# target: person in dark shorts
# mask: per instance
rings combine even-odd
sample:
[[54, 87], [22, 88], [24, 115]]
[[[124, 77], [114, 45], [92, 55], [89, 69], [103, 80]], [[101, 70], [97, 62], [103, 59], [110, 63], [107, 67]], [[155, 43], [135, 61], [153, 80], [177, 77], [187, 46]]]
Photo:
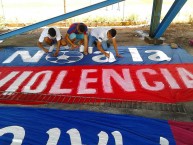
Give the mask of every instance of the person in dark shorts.
[[116, 57], [122, 57], [118, 52], [117, 44], [116, 39], [116, 35], [117, 33], [115, 29], [103, 27], [98, 27], [91, 29], [91, 30], [88, 37], [89, 41], [88, 42], [88, 46], [91, 47], [92, 47], [95, 42], [98, 49], [102, 53], [108, 58], [110, 57], [109, 53], [106, 52], [107, 48], [108, 48], [108, 44], [107, 42], [108, 40], [112, 40], [115, 52], [116, 52]]
[[[57, 45], [56, 48], [56, 53], [55, 51], [54, 56], [58, 56], [59, 51], [61, 46], [65, 46], [67, 45], [67, 41], [66, 43], [65, 39], [62, 39], [62, 36], [59, 29], [55, 27], [51, 27], [53, 28], [45, 28], [42, 32], [37, 43], [38, 47], [44, 51], [45, 53], [52, 52], [55, 47], [55, 43]], [[43, 46], [43, 42], [49, 45], [50, 46], [49, 50], [47, 49]]]

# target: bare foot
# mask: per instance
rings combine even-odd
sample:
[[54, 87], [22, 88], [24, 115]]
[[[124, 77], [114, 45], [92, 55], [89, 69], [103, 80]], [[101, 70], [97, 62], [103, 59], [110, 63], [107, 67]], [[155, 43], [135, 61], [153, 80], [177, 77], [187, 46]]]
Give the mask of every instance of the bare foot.
[[89, 53], [86, 51], [83, 52], [85, 56], [86, 55]]

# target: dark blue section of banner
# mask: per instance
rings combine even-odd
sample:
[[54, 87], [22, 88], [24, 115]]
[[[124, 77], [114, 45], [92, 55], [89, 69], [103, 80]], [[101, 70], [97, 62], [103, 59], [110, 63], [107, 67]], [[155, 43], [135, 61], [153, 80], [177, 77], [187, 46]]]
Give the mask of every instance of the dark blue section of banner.
[[129, 64], [133, 65], [150, 64], [174, 64], [189, 63], [193, 63], [193, 57], [189, 54], [182, 48], [173, 49], [169, 46], [118, 46], [119, 53], [124, 57], [120, 58], [116, 58], [114, 48], [110, 47], [107, 51], [111, 54], [112, 58], [109, 60], [102, 54], [94, 46], [93, 53], [86, 56], [79, 52], [79, 49], [73, 51], [68, 49], [61, 48], [60, 52], [58, 57], [54, 57], [52, 52], [47, 54], [42, 51], [36, 47], [23, 47], [5, 48], [1, 51], [0, 56], [0, 66], [63, 66], [86, 65], [112, 65], [123, 64], [121, 65]]
[[108, 145], [126, 145], [130, 144], [133, 145], [158, 145], [165, 140], [171, 145], [175, 145], [175, 141], [172, 134], [170, 127], [167, 121], [127, 115], [123, 115], [109, 114], [99, 113], [84, 111], [69, 111], [50, 109], [27, 108], [5, 107], [0, 107], [0, 144], [9, 144], [13, 141], [22, 143], [22, 145], [45, 145], [49, 143], [60, 145], [98, 145], [98, 143], [102, 141]]

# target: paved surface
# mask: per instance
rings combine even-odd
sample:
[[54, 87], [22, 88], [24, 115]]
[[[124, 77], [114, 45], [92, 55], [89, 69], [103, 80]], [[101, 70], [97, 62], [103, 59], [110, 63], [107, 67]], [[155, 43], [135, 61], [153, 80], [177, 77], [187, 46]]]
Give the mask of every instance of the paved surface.
[[[62, 109], [73, 110], [88, 110], [92, 111], [112, 113], [121, 114], [126, 114], [137, 115], [147, 117], [171, 120], [186, 121], [193, 122], [193, 102], [186, 102], [174, 104], [158, 103], [136, 102], [122, 102], [118, 103], [103, 103], [81, 104], [54, 104], [38, 105], [34, 107], [41, 107]], [[143, 30], [143, 32], [147, 32], [149, 28], [147, 27], [136, 27], [131, 28], [119, 28], [117, 39], [119, 45], [131, 46], [144, 45], [150, 45], [144, 42], [143, 37], [141, 37], [141, 33], [138, 33], [138, 30]], [[23, 34], [15, 36], [5, 40], [4, 42], [0, 44], [0, 51], [6, 47], [10, 46], [14, 47], [19, 46], [36, 46], [37, 41], [42, 30], [39, 29]], [[184, 38], [183, 36], [180, 40], [180, 37], [174, 38], [177, 35], [169, 33], [173, 30], [168, 29], [170, 30], [164, 35], [166, 39], [164, 42], [168, 44], [172, 42], [178, 42], [178, 45], [186, 49], [189, 53], [193, 55], [193, 48], [182, 41]], [[61, 31], [63, 35], [66, 33], [66, 29], [62, 27]], [[186, 41], [190, 38], [186, 35]], [[0, 105], [5, 106], [5, 103]], [[21, 105], [16, 105], [19, 106]]]

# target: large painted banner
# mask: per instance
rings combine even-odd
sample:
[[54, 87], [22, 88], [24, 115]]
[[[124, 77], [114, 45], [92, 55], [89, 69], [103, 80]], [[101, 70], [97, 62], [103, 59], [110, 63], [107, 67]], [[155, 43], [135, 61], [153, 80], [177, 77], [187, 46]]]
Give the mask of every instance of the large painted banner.
[[[183, 49], [179, 48], [177, 49], [173, 49], [169, 46], [128, 46], [130, 47], [124, 46], [118, 46], [119, 53], [124, 57], [122, 58], [112, 58], [112, 61], [110, 61], [99, 51], [95, 50], [98, 48], [94, 47], [94, 53], [85, 56], [77, 50], [73, 51], [62, 49], [62, 47], [58, 57], [54, 57], [52, 53], [46, 54], [37, 47], [22, 47], [6, 48], [0, 51], [0, 66], [73, 66], [80, 65], [78, 66], [87, 65], [97, 66], [100, 65], [136, 65], [159, 64], [174, 64], [189, 63], [193, 63], [193, 57], [189, 54]], [[112, 56], [116, 54], [115, 53], [113, 48], [109, 48], [108, 51]]]
[[0, 114], [1, 118], [0, 123], [0, 145], [7, 145], [9, 144], [14, 145], [193, 145], [193, 123], [170, 121], [133, 116], [125, 115], [106, 114], [83, 111], [69, 111], [49, 109], [26, 108], [4, 107], [0, 107]]
[[[193, 57], [184, 50], [180, 48], [176, 49], [172, 49], [168, 46], [140, 46], [138, 47], [119, 47], [119, 52], [122, 54], [123, 58], [117, 58], [113, 61], [110, 61], [97, 51], [84, 57], [79, 51], [61, 50], [58, 57], [53, 57], [53, 54], [46, 54], [37, 48], [7, 48], [0, 52], [0, 91], [4, 92], [0, 96], [11, 95], [17, 92], [24, 94], [29, 93], [55, 95], [77, 96], [101, 98], [106, 98], [138, 101], [161, 102], [168, 102], [173, 103], [193, 100]], [[109, 51], [112, 55], [114, 53], [111, 48]]]

